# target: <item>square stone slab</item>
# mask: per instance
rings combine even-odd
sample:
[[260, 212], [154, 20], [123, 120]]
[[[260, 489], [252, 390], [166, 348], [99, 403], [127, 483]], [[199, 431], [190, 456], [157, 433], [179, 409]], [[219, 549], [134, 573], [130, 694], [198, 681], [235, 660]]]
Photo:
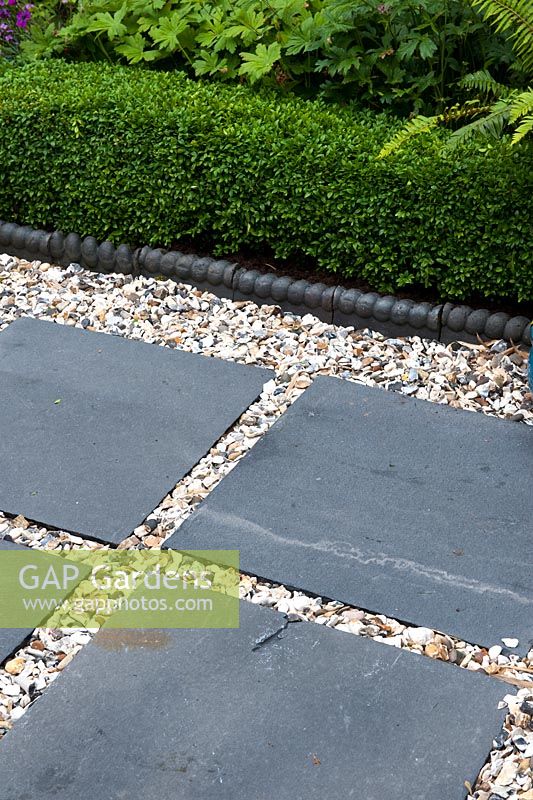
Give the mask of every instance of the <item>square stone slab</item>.
[[[0, 664], [7, 660], [17, 649], [21, 647], [37, 625], [29, 628], [6, 628], [0, 627]], [[42, 550], [33, 550], [28, 547], [23, 546], [6, 539], [0, 538], [0, 553], [10, 551], [25, 551], [28, 555], [28, 563], [39, 563], [39, 559], [44, 559], [44, 567], [50, 566], [55, 556], [50, 553]], [[69, 590], [58, 589], [57, 599], [65, 599], [75, 587], [75, 583]], [[83, 564], [78, 564], [80, 571], [80, 581], [88, 576], [88, 569]], [[2, 578], [0, 575], [0, 605], [4, 602], [3, 591], [9, 591], [2, 582]], [[44, 611], [40, 624], [44, 623], [51, 612]]]
[[[27, 637], [32, 633], [32, 629], [16, 629], [0, 628], [0, 665], [13, 654], [15, 650], [19, 648]], [[0, 551], [19, 550], [28, 549], [9, 541], [0, 538]]]
[[430, 626], [478, 644], [499, 644], [501, 637], [518, 637], [523, 652], [533, 636], [533, 428], [332, 378], [318, 378], [173, 535], [167, 544], [178, 549], [221, 548], [240, 549], [241, 568], [253, 574], [423, 626]]
[[0, 451], [0, 510], [85, 536], [117, 543], [130, 534], [184, 475], [195, 465], [256, 398], [271, 375], [271, 371], [107, 335], [25, 317], [12, 323], [0, 335]]
[[499, 681], [352, 635], [304, 622], [291, 624], [277, 637], [254, 650], [256, 642], [284, 627], [284, 615], [243, 602], [240, 630], [105, 631], [83, 650], [0, 744], [2, 800], [37, 797], [41, 800], [121, 800], [301, 800], [392, 800], [465, 799], [465, 779], [473, 783], [504, 720], [497, 706], [506, 689]]

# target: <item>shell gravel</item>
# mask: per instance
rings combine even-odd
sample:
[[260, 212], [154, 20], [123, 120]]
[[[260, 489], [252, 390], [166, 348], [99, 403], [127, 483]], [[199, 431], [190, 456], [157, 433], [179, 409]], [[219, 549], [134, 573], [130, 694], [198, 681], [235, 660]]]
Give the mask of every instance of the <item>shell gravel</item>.
[[[316, 375], [332, 375], [423, 399], [533, 425], [533, 401], [526, 383], [526, 351], [501, 341], [478, 345], [444, 344], [418, 338], [389, 338], [368, 330], [358, 331], [321, 322], [310, 313], [302, 318], [282, 313], [278, 307], [221, 299], [183, 284], [154, 278], [96, 274], [72, 265], [66, 270], [52, 265], [0, 255], [0, 330], [16, 318], [27, 315], [248, 364], [269, 367], [275, 371], [275, 379], [267, 382], [260, 397], [137, 529], [118, 546], [125, 548], [159, 547], [301, 393]], [[410, 628], [393, 619], [298, 592], [242, 574], [240, 592], [243, 599], [349, 633], [369, 637], [468, 669], [482, 671], [520, 687], [517, 695], [507, 695], [509, 709], [504, 728], [479, 777], [468, 798], [479, 800], [498, 798], [533, 800], [533, 739], [531, 715], [517, 709], [518, 702], [531, 712], [527, 698], [533, 699], [533, 652], [521, 660], [504, 645], [485, 649], [427, 628]], [[41, 629], [0, 668], [0, 736], [18, 719], [91, 637], [91, 631], [52, 631]], [[28, 545], [49, 550], [104, 546], [61, 531], [51, 531], [19, 517], [13, 520], [0, 514], [0, 535]]]

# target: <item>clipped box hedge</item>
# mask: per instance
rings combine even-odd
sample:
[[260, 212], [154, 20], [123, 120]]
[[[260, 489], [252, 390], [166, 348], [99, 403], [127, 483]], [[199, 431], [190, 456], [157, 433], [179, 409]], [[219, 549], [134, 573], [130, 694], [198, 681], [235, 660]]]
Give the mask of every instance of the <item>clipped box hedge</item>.
[[58, 228], [113, 241], [167, 246], [184, 235], [207, 234], [217, 242], [218, 254], [267, 243], [280, 258], [306, 253], [339, 277], [357, 275], [382, 292], [420, 284], [436, 288], [443, 297], [462, 299], [479, 294], [489, 298], [533, 299], [533, 149], [530, 143], [517, 148], [465, 146], [443, 155], [441, 132], [423, 137], [387, 160], [377, 160], [377, 152], [399, 125], [385, 115], [339, 108], [245, 88], [193, 82], [180, 74], [94, 64], [70, 64], [54, 61], [8, 70], [0, 80], [0, 218], [49, 229]]

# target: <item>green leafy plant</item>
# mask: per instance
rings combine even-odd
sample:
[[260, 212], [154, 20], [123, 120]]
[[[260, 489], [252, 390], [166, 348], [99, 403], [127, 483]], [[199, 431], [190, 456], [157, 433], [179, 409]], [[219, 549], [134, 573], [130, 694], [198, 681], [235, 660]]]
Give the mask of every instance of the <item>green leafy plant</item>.
[[23, 49], [27, 57], [41, 57], [60, 53], [70, 58], [115, 61], [169, 68], [184, 68], [192, 75], [220, 80], [280, 85], [308, 96], [320, 94], [342, 100], [358, 99], [375, 107], [390, 106], [401, 112], [439, 110], [462, 94], [457, 82], [469, 72], [490, 68], [497, 74], [512, 66], [513, 55], [504, 37], [493, 31], [464, 0], [83, 0], [69, 19], [44, 14], [32, 29], [34, 37]]
[[497, 31], [506, 34], [512, 40], [515, 51], [524, 68], [529, 74], [533, 74], [533, 7], [530, 0], [470, 0], [473, 6], [478, 9]]
[[281, 52], [281, 47], [276, 41], [267, 46], [263, 44], [258, 44], [255, 53], [251, 53], [241, 52], [243, 62], [239, 69], [239, 75], [246, 75], [250, 76], [251, 81], [255, 82], [271, 71], [280, 58]]
[[[468, 141], [460, 148], [442, 152], [443, 132], [437, 129], [415, 139], [408, 151], [382, 161], [376, 158], [383, 141], [392, 137], [402, 124], [385, 114], [293, 98], [270, 90], [189, 80], [183, 74], [98, 64], [68, 64], [58, 60], [9, 70], [0, 80], [0, 218], [49, 229], [55, 228], [138, 245], [168, 246], [183, 237], [203, 237], [220, 256], [245, 248], [262, 252], [267, 246], [278, 258], [312, 258], [317, 265], [343, 276], [358, 276], [378, 290], [388, 292], [404, 287], [428, 286], [446, 298], [465, 299], [472, 297], [533, 299], [533, 178], [530, 170], [533, 142], [512, 149], [497, 142], [488, 150]], [[40, 132], [28, 138], [27, 130]]]
[[[461, 86], [478, 94], [476, 99], [451, 108], [440, 114], [429, 117], [418, 116], [408, 122], [380, 151], [379, 157], [383, 158], [396, 151], [416, 136], [440, 125], [458, 125], [447, 141], [447, 147], [478, 137], [494, 140], [500, 139], [508, 128], [512, 131], [511, 144], [516, 144], [528, 136], [533, 135], [533, 90], [531, 86], [522, 91], [495, 80], [486, 69], [465, 76], [461, 82]], [[507, 34], [512, 42], [525, 75], [533, 78], [533, 4], [528, 0], [470, 0], [473, 6], [482, 12], [498, 31]]]

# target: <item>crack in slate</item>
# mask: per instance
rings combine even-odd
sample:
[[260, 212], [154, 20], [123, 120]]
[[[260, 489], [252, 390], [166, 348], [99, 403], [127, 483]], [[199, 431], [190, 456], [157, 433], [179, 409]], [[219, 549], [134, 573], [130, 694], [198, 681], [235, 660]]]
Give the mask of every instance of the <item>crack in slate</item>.
[[272, 633], [267, 635], [257, 641], [251, 650], [254, 652], [258, 650], [272, 640], [276, 638], [280, 639], [284, 637], [280, 636], [287, 628], [290, 623], [300, 622], [301, 618], [293, 614], [285, 615], [285, 620], [282, 626]]

